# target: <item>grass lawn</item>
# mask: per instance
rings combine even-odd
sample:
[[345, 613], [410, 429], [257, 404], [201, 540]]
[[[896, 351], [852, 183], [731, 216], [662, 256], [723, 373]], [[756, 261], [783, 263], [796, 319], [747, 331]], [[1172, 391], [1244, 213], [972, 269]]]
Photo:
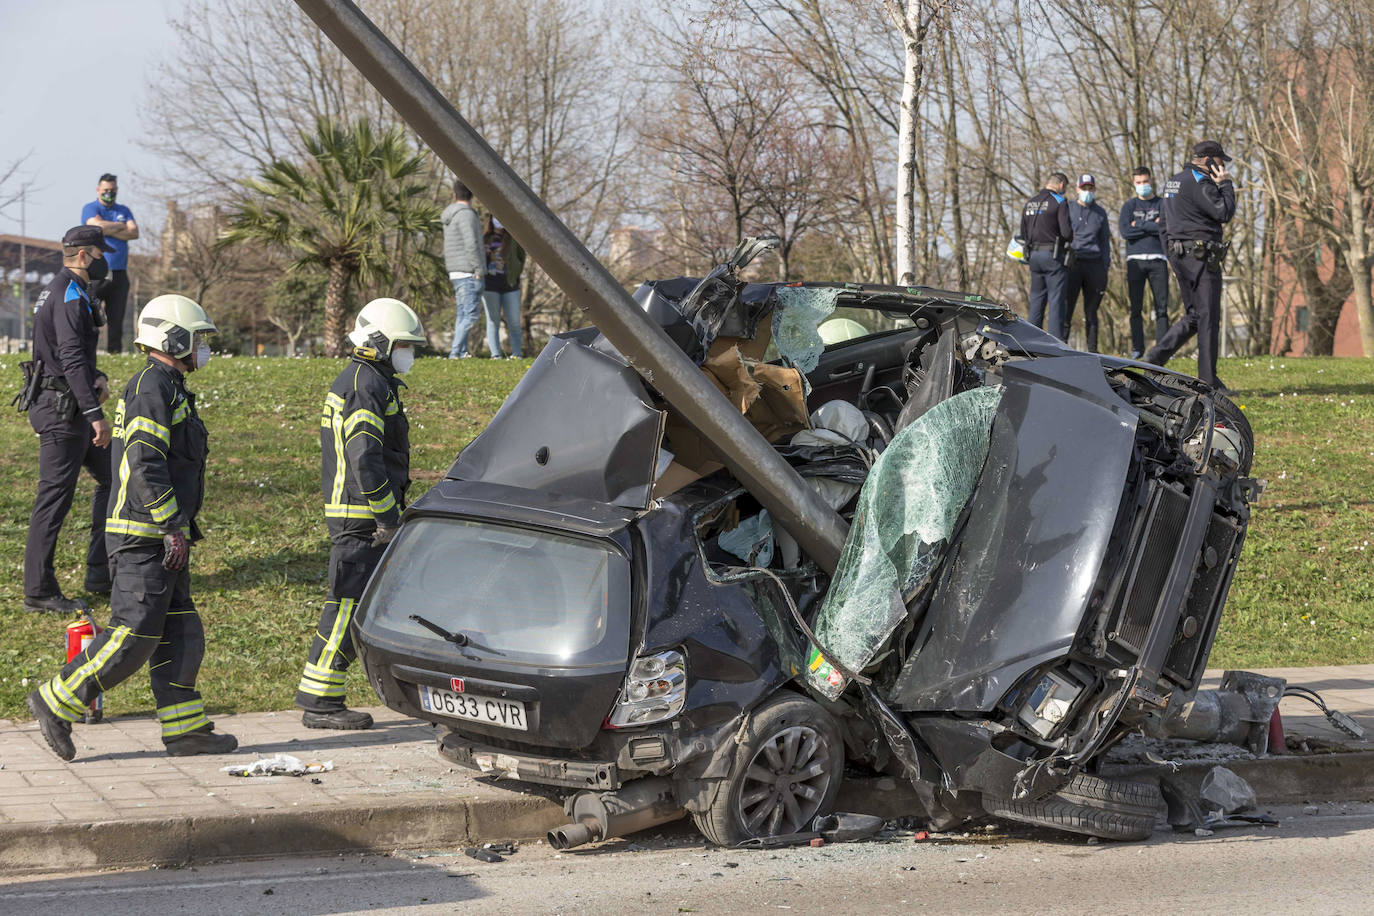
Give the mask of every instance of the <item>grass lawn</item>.
[[[193, 551], [193, 587], [208, 633], [200, 686], [211, 711], [288, 709], [324, 595], [328, 542], [321, 515], [317, 420], [324, 393], [341, 365], [339, 361], [218, 358], [190, 379], [211, 438], [207, 501], [200, 520], [208, 538]], [[1259, 439], [1255, 473], [1270, 483], [1258, 507], [1212, 663], [1232, 667], [1353, 663], [1374, 660], [1374, 550], [1374, 509], [1369, 472], [1374, 460], [1374, 361], [1264, 358], [1228, 361], [1220, 371], [1241, 397]], [[63, 619], [22, 611], [22, 550], [33, 493], [37, 445], [24, 416], [7, 410], [0, 413], [0, 567], [8, 571], [0, 585], [0, 717], [24, 716], [23, 697], [37, 682], [52, 675], [63, 661]], [[410, 375], [406, 400], [412, 426], [413, 499], [439, 479], [459, 449], [484, 426], [529, 362], [423, 359]], [[91, 482], [83, 477], [57, 553], [59, 579], [69, 594], [80, 594]], [[149, 712], [154, 706], [142, 673], [106, 695], [110, 713]], [[101, 359], [119, 389], [142, 358]], [[349, 680], [349, 697], [363, 704], [376, 702], [355, 665]], [[17, 386], [16, 356], [0, 357], [5, 391]], [[98, 620], [108, 617], [107, 604], [93, 601]]]

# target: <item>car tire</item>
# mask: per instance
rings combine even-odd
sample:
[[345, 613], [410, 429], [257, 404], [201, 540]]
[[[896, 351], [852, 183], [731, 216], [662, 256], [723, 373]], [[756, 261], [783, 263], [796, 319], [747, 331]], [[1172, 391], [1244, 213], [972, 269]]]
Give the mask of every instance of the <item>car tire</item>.
[[1102, 778], [1085, 774], [1074, 777], [1065, 788], [1043, 799], [1014, 801], [983, 795], [983, 808], [992, 817], [1112, 840], [1137, 841], [1151, 837], [1159, 813], [1164, 807], [1163, 797], [1156, 783]]
[[829, 813], [838, 794], [844, 771], [844, 750], [840, 732], [832, 717], [815, 702], [797, 695], [789, 694], [775, 697], [750, 714], [728, 776], [716, 782], [710, 801], [702, 811], [692, 814], [698, 828], [711, 843], [730, 847], [755, 837], [773, 836], [805, 831], [816, 815]]

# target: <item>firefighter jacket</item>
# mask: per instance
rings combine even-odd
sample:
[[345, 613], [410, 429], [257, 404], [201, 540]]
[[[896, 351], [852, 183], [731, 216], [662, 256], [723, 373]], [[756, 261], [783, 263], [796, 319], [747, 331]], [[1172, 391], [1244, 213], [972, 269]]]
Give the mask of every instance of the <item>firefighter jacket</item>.
[[378, 526], [397, 526], [409, 484], [409, 426], [399, 392], [401, 384], [388, 364], [355, 354], [334, 382], [325, 400], [321, 422], [322, 482], [326, 520], [331, 537], [368, 535]]
[[202, 537], [195, 520], [203, 499], [208, 433], [195, 408], [194, 395], [186, 390], [184, 376], [180, 371], [153, 358], [130, 379], [117, 406], [111, 445], [111, 463], [115, 472], [106, 524], [107, 544], [111, 553], [161, 540], [164, 534], [180, 529], [195, 541]]

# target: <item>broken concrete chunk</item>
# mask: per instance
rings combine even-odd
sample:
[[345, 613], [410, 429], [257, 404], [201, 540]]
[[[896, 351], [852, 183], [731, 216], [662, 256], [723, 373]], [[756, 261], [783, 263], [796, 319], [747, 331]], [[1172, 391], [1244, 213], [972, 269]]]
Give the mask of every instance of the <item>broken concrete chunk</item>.
[[1257, 800], [1254, 790], [1244, 779], [1228, 768], [1219, 765], [1213, 767], [1201, 781], [1200, 796], [1211, 808], [1219, 810], [1226, 815], [1251, 809], [1257, 805]]

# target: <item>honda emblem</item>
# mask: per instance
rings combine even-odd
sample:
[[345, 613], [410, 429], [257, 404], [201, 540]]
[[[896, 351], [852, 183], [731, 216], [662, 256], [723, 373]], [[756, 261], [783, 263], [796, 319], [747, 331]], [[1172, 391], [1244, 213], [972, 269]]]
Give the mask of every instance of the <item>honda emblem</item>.
[[450, 682], [453, 690], [456, 692], [461, 693], [465, 691], [465, 684], [463, 678], [453, 677]]

